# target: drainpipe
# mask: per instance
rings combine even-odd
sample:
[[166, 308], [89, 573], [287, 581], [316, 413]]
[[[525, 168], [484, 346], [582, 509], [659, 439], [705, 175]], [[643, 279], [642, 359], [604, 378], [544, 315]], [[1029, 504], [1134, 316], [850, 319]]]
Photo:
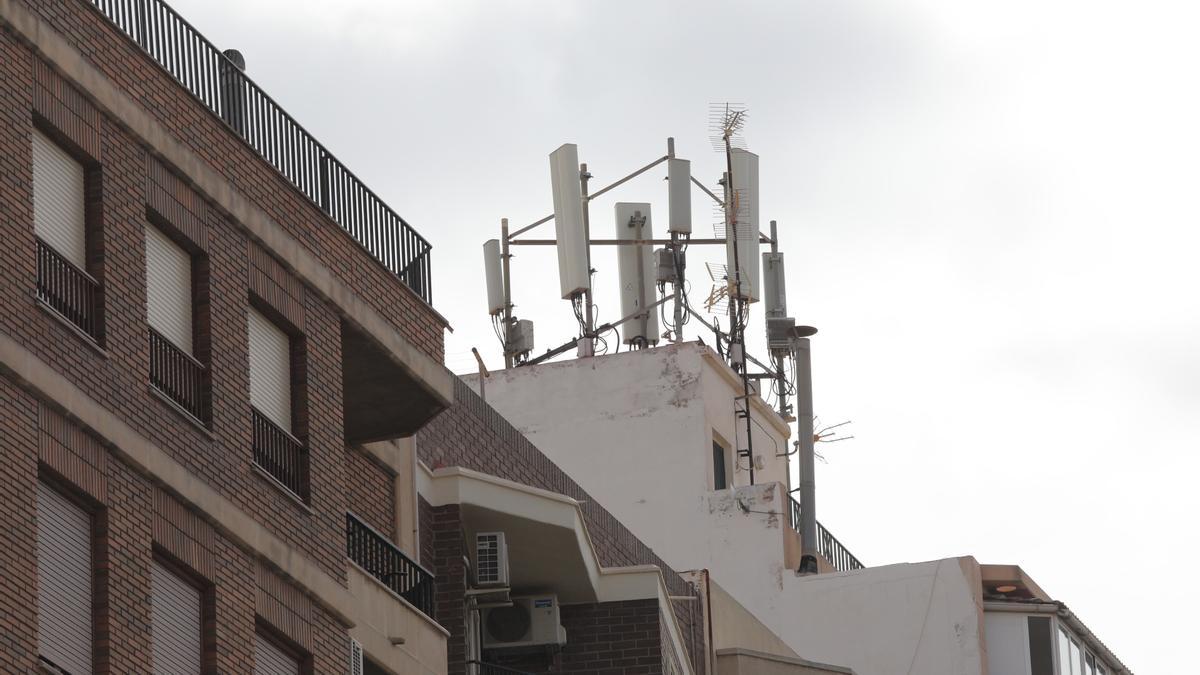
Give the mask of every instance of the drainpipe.
[[815, 506], [815, 477], [813, 407], [810, 343], [809, 338], [795, 338], [793, 345], [793, 354], [796, 370], [796, 405], [800, 483], [800, 507], [801, 561], [797, 573], [804, 575], [818, 573], [817, 555], [818, 551]]

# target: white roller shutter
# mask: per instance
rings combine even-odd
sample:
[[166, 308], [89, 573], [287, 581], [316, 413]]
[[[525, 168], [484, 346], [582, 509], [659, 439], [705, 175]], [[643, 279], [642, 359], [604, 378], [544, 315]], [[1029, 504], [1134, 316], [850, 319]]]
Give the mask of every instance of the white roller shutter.
[[291, 381], [290, 342], [288, 336], [263, 315], [251, 308], [249, 312], [248, 330], [249, 334], [249, 358], [250, 402], [258, 411], [286, 431], [291, 432]]
[[202, 668], [201, 617], [201, 592], [156, 561], [152, 565], [152, 652], [154, 673], [164, 675], [185, 675], [190, 673], [199, 674]]
[[86, 250], [84, 196], [84, 167], [50, 139], [35, 129], [33, 133], [33, 179], [34, 231], [37, 236], [81, 270], [86, 269]]
[[255, 654], [255, 675], [298, 675], [300, 671], [300, 662], [273, 642], [256, 633]]
[[146, 230], [146, 252], [147, 312], [149, 325], [173, 344], [192, 355], [192, 277], [191, 256], [156, 228], [148, 226]]
[[90, 673], [92, 669], [92, 598], [91, 519], [89, 514], [51, 488], [39, 482], [37, 497], [38, 535], [38, 600], [39, 654], [69, 673]]

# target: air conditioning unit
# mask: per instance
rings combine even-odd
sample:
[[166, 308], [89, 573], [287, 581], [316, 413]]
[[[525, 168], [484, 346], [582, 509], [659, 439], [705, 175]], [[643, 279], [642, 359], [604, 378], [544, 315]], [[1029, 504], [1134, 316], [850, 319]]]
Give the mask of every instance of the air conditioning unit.
[[350, 638], [350, 652], [349, 675], [364, 675], [364, 656], [361, 644], [356, 639]]
[[480, 586], [509, 586], [509, 574], [508, 553], [504, 532], [481, 532], [476, 534], [476, 583]]
[[490, 608], [481, 610], [482, 630], [483, 635], [482, 646], [486, 649], [550, 645], [562, 645], [566, 643], [566, 634], [560, 622], [559, 606], [555, 595], [513, 597], [511, 606]]

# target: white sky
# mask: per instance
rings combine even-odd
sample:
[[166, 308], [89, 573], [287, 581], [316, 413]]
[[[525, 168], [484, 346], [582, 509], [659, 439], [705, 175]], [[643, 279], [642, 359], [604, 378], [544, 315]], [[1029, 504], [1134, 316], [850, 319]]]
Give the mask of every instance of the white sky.
[[[823, 447], [830, 461], [818, 467], [819, 517], [860, 559], [875, 564], [971, 554], [983, 562], [1020, 563], [1048, 592], [1065, 601], [1137, 672], [1180, 672], [1196, 660], [1186, 631], [1200, 597], [1189, 567], [1200, 560], [1197, 441], [1200, 437], [1200, 276], [1196, 265], [1200, 155], [1197, 10], [1192, 3], [920, 0], [811, 0], [784, 2], [387, 2], [383, 0], [174, 0], [175, 7], [218, 45], [242, 50], [251, 75], [435, 245], [435, 306], [453, 323], [446, 362], [459, 373], [475, 368], [469, 347], [478, 346], [492, 368], [502, 364], [486, 313], [480, 247], [505, 215], [518, 227], [550, 213], [547, 154], [562, 142], [576, 142], [599, 187], [663, 153], [667, 135], [710, 187], [722, 168], [708, 141], [707, 111], [710, 101], [743, 101], [751, 108], [745, 140], [761, 157], [763, 220], [778, 219], [789, 266], [789, 309], [799, 320], [822, 328], [813, 345], [817, 413], [828, 422], [852, 419], [853, 441]], [[537, 322], [538, 352], [570, 337], [570, 308], [558, 298], [552, 250], [524, 248], [513, 262], [517, 314]], [[595, 257], [601, 320], [616, 318], [615, 262], [607, 250]], [[666, 216], [661, 171], [617, 193], [622, 201], [654, 201], [659, 233]], [[611, 233], [611, 201], [594, 209], [597, 235]], [[709, 236], [710, 207], [696, 195], [697, 236]], [[697, 295], [709, 288], [699, 254], [689, 260]]]

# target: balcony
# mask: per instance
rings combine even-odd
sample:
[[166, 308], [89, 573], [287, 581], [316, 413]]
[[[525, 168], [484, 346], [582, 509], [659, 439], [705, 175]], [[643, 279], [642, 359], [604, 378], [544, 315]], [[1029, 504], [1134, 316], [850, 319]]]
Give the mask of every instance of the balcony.
[[225, 121], [233, 131], [386, 268], [422, 298], [431, 304], [430, 244], [399, 216], [244, 73], [239, 67], [161, 0], [88, 0], [213, 113]]
[[257, 410], [251, 407], [253, 430], [253, 454], [255, 464], [302, 500], [307, 498], [306, 453], [303, 443], [281, 428]]
[[77, 267], [40, 239], [36, 239], [37, 253], [37, 297], [50, 308], [96, 342], [100, 340], [98, 301], [99, 295], [99, 283], [84, 271]]
[[[866, 567], [835, 537], [818, 521], [816, 525], [817, 531], [817, 545], [818, 553], [827, 560], [836, 571], [849, 571], [862, 569]], [[793, 496], [790, 500], [791, 508], [791, 522], [794, 529], [800, 533], [800, 504]]]
[[150, 380], [152, 385], [191, 416], [203, 424], [207, 419], [205, 393], [205, 367], [193, 357], [177, 347], [155, 330], [149, 329], [150, 357]]
[[394, 593], [432, 619], [434, 611], [434, 576], [409, 558], [386, 538], [352, 514], [346, 514], [347, 557]]

